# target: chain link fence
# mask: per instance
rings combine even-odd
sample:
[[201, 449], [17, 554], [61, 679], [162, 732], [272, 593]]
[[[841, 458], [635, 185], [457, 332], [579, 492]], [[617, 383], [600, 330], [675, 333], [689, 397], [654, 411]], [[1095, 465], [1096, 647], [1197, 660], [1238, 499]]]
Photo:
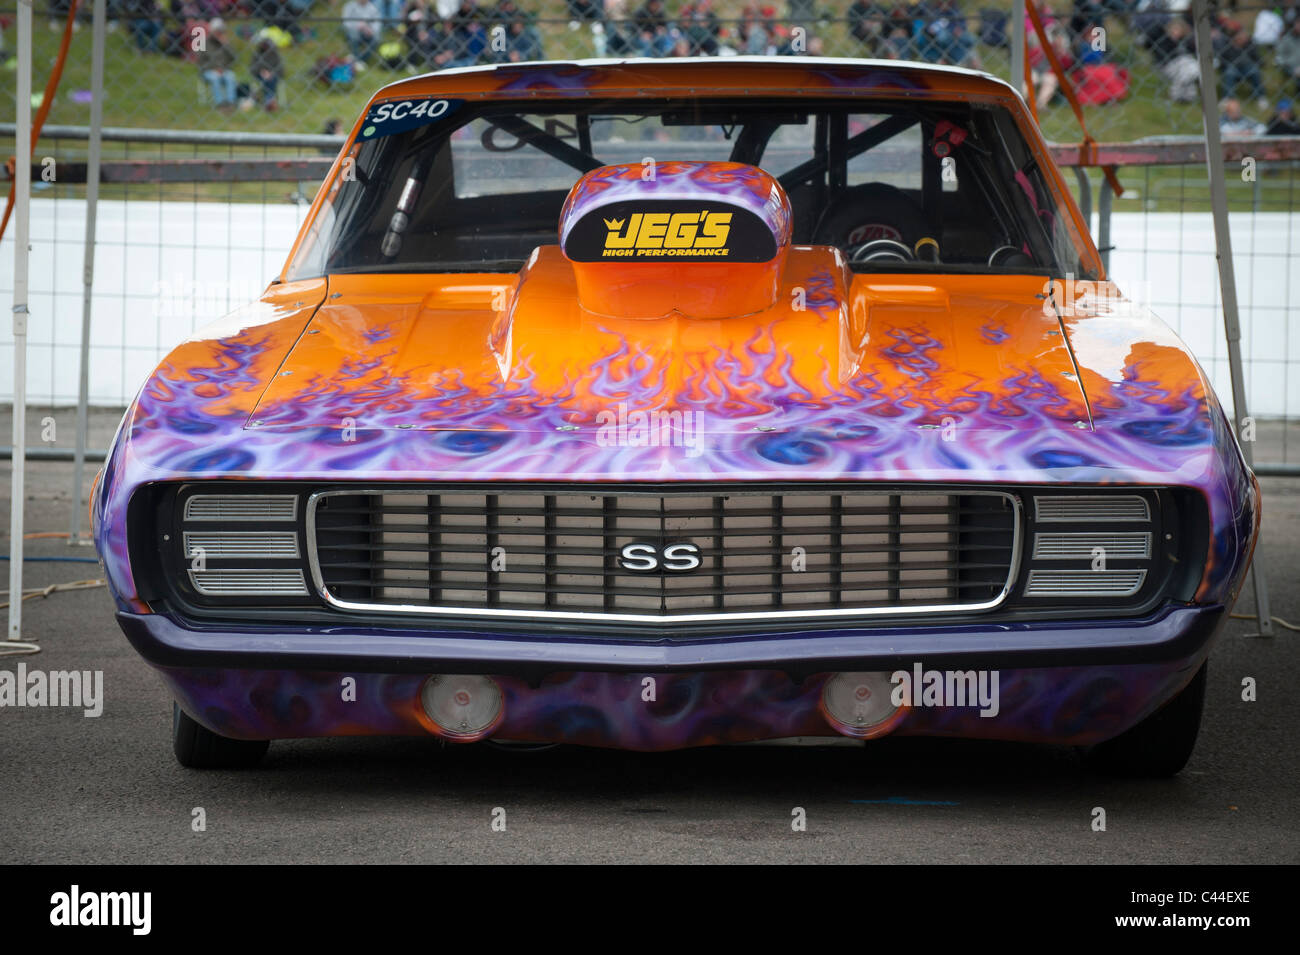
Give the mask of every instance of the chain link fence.
[[[1012, 0], [796, 0], [691, 2], [687, 0], [478, 0], [110, 0], [104, 111], [106, 126], [310, 133], [331, 132], [351, 121], [375, 87], [408, 74], [468, 65], [599, 56], [772, 55], [795, 54], [903, 59], [971, 67], [1009, 77]], [[1041, 5], [1045, 36], [1078, 90], [1090, 130], [1098, 140], [1127, 141], [1151, 134], [1197, 134], [1200, 128], [1188, 0], [1059, 0]], [[1221, 12], [1213, 33], [1224, 94], [1239, 97], [1242, 129], [1278, 123], [1278, 102], [1293, 97], [1300, 68], [1300, 23], [1295, 6], [1242, 3]], [[90, 3], [85, 2], [51, 123], [84, 126], [90, 110]], [[1077, 140], [1077, 123], [1051, 71], [1037, 34], [1030, 28], [1027, 59], [1042, 126], [1050, 139]], [[35, 54], [38, 79], [56, 54], [69, 0], [34, 0], [48, 29], [38, 23]], [[10, 32], [15, 0], [0, 7], [0, 100], [12, 102], [15, 75]]]

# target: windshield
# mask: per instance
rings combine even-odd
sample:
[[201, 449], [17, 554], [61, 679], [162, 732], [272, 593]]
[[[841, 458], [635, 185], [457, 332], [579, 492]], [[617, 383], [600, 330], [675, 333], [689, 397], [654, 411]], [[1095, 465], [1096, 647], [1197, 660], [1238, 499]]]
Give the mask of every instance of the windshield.
[[807, 99], [554, 102], [468, 102], [422, 97], [389, 100], [371, 107], [331, 193], [289, 269], [289, 279], [358, 271], [517, 271], [538, 245], [554, 244], [563, 200], [578, 177], [601, 164], [644, 163], [651, 176], [654, 163], [673, 160], [722, 160], [757, 165], [778, 179], [792, 202], [794, 243], [839, 246], [855, 271], [937, 271], [1001, 273], [1084, 274], [1078, 239], [1009, 112], [999, 107], [966, 102], [931, 104], [886, 101], [821, 103]]

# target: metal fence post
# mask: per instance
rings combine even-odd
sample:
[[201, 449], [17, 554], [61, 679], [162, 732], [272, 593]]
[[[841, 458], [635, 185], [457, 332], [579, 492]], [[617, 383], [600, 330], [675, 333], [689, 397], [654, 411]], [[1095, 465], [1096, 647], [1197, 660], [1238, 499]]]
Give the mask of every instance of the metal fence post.
[[83, 259], [83, 292], [78, 401], [77, 410], [72, 495], [73, 500], [69, 544], [81, 543], [82, 494], [88, 427], [89, 352], [94, 275], [98, 193], [99, 189], [104, 88], [103, 83], [106, 0], [94, 0], [93, 14], [92, 63], [92, 96], [86, 184], [86, 211]]
[[[1239, 433], [1248, 414], [1240, 347], [1241, 336], [1228, 214], [1222, 142], [1218, 122], [1217, 82], [1215, 78], [1210, 27], [1211, 7], [1209, 0], [1193, 0], [1196, 48], [1200, 71], [1200, 89], [1213, 220], [1234, 408], [1234, 425]], [[1260, 636], [1273, 636], [1273, 629], [1265, 577], [1258, 563], [1254, 562], [1251, 570]], [[1243, 453], [1248, 464], [1253, 464], [1253, 453], [1249, 442], [1243, 442]]]
[[20, 0], [17, 7], [18, 41], [16, 96], [16, 148], [14, 224], [14, 291], [13, 322], [14, 354], [13, 358], [14, 390], [12, 429], [13, 458], [11, 472], [11, 491], [8, 641], [19, 641], [22, 633], [25, 477], [26, 407], [26, 350], [28, 313], [30, 222], [30, 179], [32, 154], [31, 131], [32, 21], [33, 17], [32, 0]]
[[1079, 207], [1089, 232], [1092, 228], [1092, 196], [1091, 183], [1087, 168], [1080, 166], [1075, 166], [1074, 171], [1079, 193]]
[[1098, 207], [1097, 245], [1105, 272], [1109, 275], [1110, 268], [1111, 230], [1111, 222], [1114, 194], [1109, 182], [1103, 177], [1100, 187]]

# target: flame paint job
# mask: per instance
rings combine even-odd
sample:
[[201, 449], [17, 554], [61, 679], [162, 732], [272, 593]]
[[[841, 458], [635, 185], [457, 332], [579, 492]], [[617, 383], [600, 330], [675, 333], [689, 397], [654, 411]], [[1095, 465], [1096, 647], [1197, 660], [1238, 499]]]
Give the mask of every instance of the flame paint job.
[[[127, 506], [133, 492], [150, 482], [201, 479], [403, 482], [790, 482], [815, 481], [1186, 486], [1200, 492], [1208, 503], [1210, 552], [1195, 602], [1209, 608], [1233, 603], [1248, 563], [1259, 520], [1258, 492], [1227, 421], [1195, 360], [1168, 327], [1147, 312], [1127, 307], [1114, 287], [1060, 319], [1044, 302], [1045, 280], [1031, 276], [852, 274], [835, 248], [790, 247], [774, 303], [757, 314], [698, 320], [677, 313], [618, 318], [588, 312], [578, 300], [572, 264], [553, 246], [538, 249], [520, 274], [340, 275], [273, 285], [260, 299], [175, 349], [151, 376], [124, 418], [92, 502], [97, 544], [118, 609], [148, 615], [133, 581], [127, 547]], [[814, 708], [819, 682], [785, 686], [773, 671], [733, 671], [672, 677], [661, 712], [646, 723], [627, 699], [627, 678], [586, 672], [557, 676], [538, 693], [503, 676], [508, 695], [504, 736], [650, 748], [826, 731]], [[451, 73], [401, 82], [378, 96], [443, 95], [656, 95], [700, 86], [739, 96], [761, 89], [870, 95], [906, 87], [921, 96], [998, 98], [1014, 111], [1041, 163], [1051, 163], [1019, 100], [999, 82], [958, 71], [743, 63], [601, 67], [555, 65]], [[197, 668], [164, 674], [189, 713], [230, 736], [412, 731], [418, 676], [364, 675], [363, 702], [339, 710], [336, 673]], [[911, 714], [899, 731], [1087, 742], [1125, 729], [1183, 686], [1208, 648], [1173, 663], [1003, 671], [1012, 705], [997, 722], [946, 710]], [[616, 407], [697, 411], [703, 419], [704, 446], [620, 447], [599, 441], [597, 415]], [[1081, 231], [1077, 213], [1053, 169], [1049, 179]], [[1100, 261], [1080, 230], [1084, 264]], [[332, 191], [328, 182], [312, 209], [315, 216]]]

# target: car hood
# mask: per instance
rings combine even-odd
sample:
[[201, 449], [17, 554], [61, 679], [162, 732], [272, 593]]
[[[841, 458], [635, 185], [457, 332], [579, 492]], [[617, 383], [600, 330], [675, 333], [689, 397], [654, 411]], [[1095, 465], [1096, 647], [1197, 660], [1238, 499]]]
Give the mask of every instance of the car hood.
[[679, 314], [616, 322], [582, 312], [571, 295], [573, 281], [541, 251], [522, 275], [344, 276], [273, 285], [260, 299], [175, 349], [146, 383], [126, 420], [107, 473], [121, 465], [135, 481], [237, 477], [293, 480], [661, 482], [846, 481], [1009, 483], [1074, 482], [1203, 483], [1242, 455], [1198, 364], [1171, 330], [1147, 311], [1130, 307], [1107, 282], [1090, 297], [1052, 288], [1061, 316], [1043, 297], [1047, 283], [1033, 276], [851, 276], [832, 250], [791, 250], [792, 271], [778, 310], [706, 323]]
[[572, 433], [611, 437], [620, 443], [717, 435], [823, 430], [938, 430], [1092, 429], [1090, 406], [1059, 320], [1043, 299], [1044, 280], [1031, 277], [948, 281], [852, 276], [833, 249], [793, 249], [776, 306], [754, 314], [703, 320], [676, 311], [640, 318], [615, 318], [587, 312], [577, 301], [572, 269], [556, 249], [541, 249], [515, 281], [489, 276], [332, 276], [328, 296], [294, 344], [250, 415], [247, 428], [261, 430], [318, 428], [435, 431]]

